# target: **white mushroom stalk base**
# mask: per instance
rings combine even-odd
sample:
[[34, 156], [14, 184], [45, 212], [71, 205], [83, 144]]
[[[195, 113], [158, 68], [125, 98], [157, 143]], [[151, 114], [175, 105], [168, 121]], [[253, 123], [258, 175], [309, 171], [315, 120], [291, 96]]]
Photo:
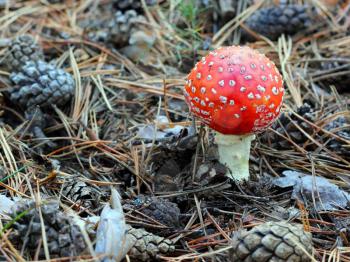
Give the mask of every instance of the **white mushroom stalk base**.
[[226, 135], [216, 132], [215, 136], [215, 140], [218, 146], [219, 158], [220, 163], [224, 164], [228, 167], [229, 171], [226, 175], [232, 179], [238, 181], [249, 180], [249, 160], [251, 141], [255, 140], [255, 135]]

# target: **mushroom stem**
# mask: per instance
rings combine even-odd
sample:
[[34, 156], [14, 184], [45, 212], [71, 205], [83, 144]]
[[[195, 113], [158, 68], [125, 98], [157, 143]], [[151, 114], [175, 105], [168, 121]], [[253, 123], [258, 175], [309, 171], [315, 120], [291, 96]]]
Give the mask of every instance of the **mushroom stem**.
[[249, 160], [251, 141], [255, 139], [255, 134], [245, 135], [226, 135], [216, 132], [215, 139], [218, 145], [219, 157], [219, 161], [224, 164], [228, 167], [229, 171], [226, 175], [234, 180], [240, 181], [249, 179]]

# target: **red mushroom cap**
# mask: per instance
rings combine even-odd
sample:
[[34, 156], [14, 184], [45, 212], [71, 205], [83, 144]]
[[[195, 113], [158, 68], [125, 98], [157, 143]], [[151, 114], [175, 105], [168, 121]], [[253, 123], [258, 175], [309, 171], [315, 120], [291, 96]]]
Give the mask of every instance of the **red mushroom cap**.
[[282, 77], [274, 63], [265, 56], [248, 47], [234, 46], [222, 47], [210, 52], [207, 56], [202, 58], [191, 71], [187, 78], [184, 90], [185, 98], [192, 112], [211, 128], [223, 134], [240, 135], [255, 133], [263, 131], [274, 122], [279, 115], [282, 104], [284, 91]]

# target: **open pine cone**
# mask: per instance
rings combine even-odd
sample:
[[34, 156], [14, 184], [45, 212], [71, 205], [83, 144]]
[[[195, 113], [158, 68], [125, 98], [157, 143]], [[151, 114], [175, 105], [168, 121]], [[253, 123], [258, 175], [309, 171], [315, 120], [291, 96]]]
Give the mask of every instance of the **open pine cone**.
[[[80, 254], [86, 247], [83, 237], [78, 226], [73, 223], [71, 218], [59, 210], [59, 204], [57, 201], [49, 200], [40, 206], [47, 240], [48, 247], [51, 257], [59, 257], [76, 256]], [[14, 225], [15, 231], [11, 238], [15, 242], [25, 248], [32, 256], [36, 253], [39, 245], [41, 242], [41, 247], [39, 253], [39, 257], [44, 258], [44, 248], [42, 244], [42, 230], [39, 209], [34, 201], [25, 201], [17, 203], [11, 216], [15, 219], [27, 212], [23, 217], [16, 221]]]
[[30, 61], [25, 64], [20, 72], [12, 73], [10, 77], [15, 86], [10, 92], [10, 98], [14, 103], [18, 103], [26, 109], [36, 106], [45, 107], [49, 107], [53, 105], [61, 106], [67, 103], [74, 95], [74, 81], [72, 76], [61, 69], [59, 69], [52, 65], [42, 61]]
[[[150, 197], [142, 195], [139, 195], [135, 200], [125, 205], [125, 207], [136, 209], [141, 212], [145, 215], [150, 217], [166, 226], [173, 228], [178, 228], [180, 225], [180, 210], [176, 203], [171, 202], [167, 199], [156, 197]], [[161, 233], [165, 233], [165, 231]]]
[[35, 137], [44, 140], [49, 147], [53, 147], [56, 145], [48, 140], [43, 130], [47, 125], [48, 123], [45, 119], [45, 114], [50, 113], [48, 109], [52, 109], [52, 106], [63, 106], [69, 102], [74, 95], [75, 84], [72, 75], [61, 69], [57, 68], [53, 65], [40, 60], [37, 61], [27, 61], [19, 72], [14, 72], [10, 75], [10, 79], [14, 84], [13, 88], [9, 91], [10, 99], [13, 103], [21, 106], [25, 110], [26, 119], [30, 121], [31, 125], [29, 131], [33, 133]]
[[65, 180], [64, 184], [62, 186], [62, 195], [69, 199], [78, 205], [80, 205], [88, 209], [93, 209], [97, 207], [99, 195], [102, 193], [98, 191], [96, 187], [91, 186], [87, 184], [82, 180], [77, 177], [73, 177]]
[[142, 15], [138, 15], [135, 10], [128, 10], [124, 12], [120, 11], [117, 11], [114, 16], [114, 19], [110, 21], [108, 25], [110, 38], [116, 46], [121, 47], [128, 45], [131, 37], [135, 32], [139, 31], [140, 22], [146, 22], [146, 18]]
[[[321, 63], [321, 69], [324, 69], [318, 74], [323, 77], [328, 77], [322, 81], [321, 82], [327, 86], [334, 85], [339, 93], [345, 92], [349, 92], [350, 88], [350, 76], [347, 72], [350, 68], [350, 63], [346, 62], [330, 61], [325, 62]], [[341, 57], [341, 59], [350, 59], [346, 57], [345, 57]], [[336, 74], [336, 77], [331, 75]]]
[[234, 236], [232, 244], [233, 248], [230, 254], [230, 258], [232, 262], [252, 262], [250, 261], [259, 262], [306, 262], [311, 261], [309, 257], [305, 252], [311, 255], [313, 250], [311, 234], [303, 230], [301, 225], [295, 225], [285, 222], [269, 222], [262, 224], [255, 227], [249, 231], [245, 231], [239, 232]]
[[[350, 139], [350, 119], [343, 116], [340, 116], [336, 119], [335, 119], [325, 126], [325, 129], [330, 132], [334, 133], [338, 136], [344, 139], [349, 141]], [[333, 137], [331, 137], [327, 142], [327, 148], [347, 159], [350, 158], [350, 154], [349, 145], [345, 142], [341, 140], [339, 140]]]
[[175, 249], [174, 245], [171, 240], [158, 236], [148, 232], [143, 229], [137, 229], [130, 227], [127, 233], [129, 237], [134, 244], [130, 251], [129, 250], [129, 255], [132, 259], [132, 261], [154, 261], [158, 255], [170, 253], [174, 251]]
[[[113, 3], [117, 10], [125, 11], [128, 10], [136, 10], [137, 12], [141, 12], [142, 10], [142, 2], [139, 0], [114, 0]], [[145, 0], [146, 5], [150, 6], [154, 5], [159, 1], [155, 0]]]
[[281, 34], [293, 35], [304, 29], [310, 26], [312, 19], [308, 10], [309, 6], [303, 5], [290, 4], [288, 5], [275, 6], [263, 8], [257, 11], [251, 16], [247, 19], [246, 24], [250, 29], [256, 32], [273, 40], [277, 39]]
[[42, 50], [40, 46], [32, 36], [25, 34], [26, 35], [21, 35], [17, 37], [11, 41], [8, 54], [7, 53], [6, 61], [11, 70], [15, 71], [19, 71], [26, 62], [42, 60], [44, 56]]

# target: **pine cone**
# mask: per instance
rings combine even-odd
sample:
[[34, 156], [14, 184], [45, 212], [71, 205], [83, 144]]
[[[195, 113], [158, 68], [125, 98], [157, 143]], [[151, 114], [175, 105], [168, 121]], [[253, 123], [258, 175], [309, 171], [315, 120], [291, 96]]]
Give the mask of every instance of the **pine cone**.
[[148, 216], [169, 227], [176, 228], [180, 227], [180, 210], [176, 204], [167, 200], [167, 199], [155, 197], [151, 197], [140, 195], [131, 203], [131, 207], [136, 209], [140, 211], [147, 216]]
[[10, 91], [10, 98], [14, 103], [18, 103], [25, 108], [30, 108], [36, 106], [45, 107], [49, 107], [52, 105], [62, 106], [68, 102], [74, 94], [74, 81], [71, 75], [63, 70], [55, 67], [42, 61], [35, 61], [37, 62], [30, 61], [23, 66], [21, 72], [11, 74], [10, 78], [16, 86]]
[[304, 253], [303, 249], [310, 254], [312, 254], [313, 247], [312, 246], [312, 238], [311, 234], [303, 231], [302, 227], [290, 224], [286, 222], [268, 222], [252, 228], [252, 230], [240, 232], [234, 237], [232, 245], [233, 245], [233, 249], [230, 254], [230, 259], [235, 262], [238, 261], [246, 262], [250, 261], [261, 262], [291, 262], [295, 261], [304, 262], [311, 261], [309, 257]]
[[36, 138], [40, 139], [45, 142], [46, 145], [50, 147], [54, 147], [57, 145], [56, 144], [48, 139], [43, 130], [51, 124], [52, 116], [48, 114], [46, 114], [39, 108], [41, 107], [31, 107], [25, 111], [25, 119], [29, 121], [28, 131], [32, 133]]
[[[349, 120], [342, 116], [336, 119], [324, 127], [328, 131], [333, 132], [333, 130], [339, 130], [335, 132], [334, 133], [338, 136], [347, 140], [350, 141], [350, 130], [349, 126], [350, 126]], [[340, 140], [339, 140], [335, 138], [331, 138], [330, 141], [327, 142], [326, 147], [329, 149], [346, 158], [350, 158], [350, 154], [349, 145]]]
[[[304, 121], [296, 117], [290, 113], [282, 113], [278, 120], [273, 124], [272, 129], [284, 136], [287, 137], [289, 136], [291, 140], [295, 143], [299, 145], [303, 145], [308, 139], [296, 126], [298, 126], [311, 136], [314, 131], [313, 127]], [[263, 143], [271, 145], [271, 147], [283, 149], [289, 149], [293, 147], [291, 143], [277, 134], [273, 132], [265, 132], [261, 139]], [[313, 110], [310, 105], [306, 104], [297, 109], [297, 113], [302, 117], [311, 122], [315, 122], [315, 117], [313, 113]]]
[[140, 10], [142, 8], [142, 4], [140, 0], [116, 0], [115, 2], [114, 0], [114, 5], [117, 9], [118, 10], [122, 11], [131, 10]]
[[293, 35], [298, 32], [305, 29], [311, 25], [312, 18], [308, 11], [309, 7], [305, 5], [288, 4], [290, 5], [285, 5], [269, 7], [260, 9], [253, 14], [247, 19], [246, 24], [250, 29], [256, 32], [273, 40], [276, 40], [281, 34]]
[[131, 227], [127, 232], [128, 236], [134, 244], [130, 251], [129, 250], [129, 255], [132, 259], [132, 261], [154, 261], [157, 257], [158, 254], [165, 254], [173, 252], [175, 249], [174, 245], [171, 240], [166, 239], [153, 234], [148, 232], [143, 229], [136, 229]]
[[88, 209], [93, 209], [96, 207], [99, 193], [96, 188], [92, 188], [94, 187], [87, 185], [84, 181], [78, 180], [80, 179], [75, 177], [66, 180], [62, 187], [62, 195], [63, 195], [74, 202], [75, 203], [84, 207]]
[[[83, 237], [78, 226], [72, 223], [72, 219], [59, 210], [59, 204], [57, 201], [49, 200], [40, 207], [41, 209], [47, 240], [48, 247], [51, 257], [61, 257], [76, 256], [82, 253], [82, 252], [86, 247]], [[18, 219], [18, 215], [23, 215], [24, 212], [29, 212], [14, 223], [15, 233], [11, 236], [13, 241], [18, 242], [20, 246], [25, 247], [31, 255], [34, 255], [40, 243], [41, 243], [41, 247], [39, 257], [44, 258], [44, 250], [42, 242], [41, 222], [39, 212], [34, 201], [25, 201], [17, 203], [11, 216]]]
[[140, 22], [144, 22], [146, 21], [145, 17], [137, 14], [135, 10], [129, 10], [125, 12], [118, 11], [116, 12], [113, 20], [108, 24], [109, 30], [109, 35], [110, 39], [117, 47], [121, 47], [125, 46], [129, 44], [129, 40], [132, 34], [136, 31], [138, 31], [137, 27]]
[[122, 11], [118, 11], [111, 17], [99, 17], [91, 22], [86, 23], [82, 22], [81, 26], [84, 28], [87, 33], [87, 37], [92, 41], [97, 42], [105, 42], [113, 43], [116, 47], [120, 48], [129, 45], [129, 40], [132, 34], [139, 31], [139, 26], [140, 22], [146, 22], [146, 18], [144, 16], [140, 15], [134, 10], [128, 10], [124, 12]]
[[[346, 73], [335, 76], [330, 76], [327, 78], [322, 80], [322, 83], [326, 84], [327, 86], [334, 85], [339, 93], [346, 92], [350, 91], [350, 76], [346, 71], [350, 70], [350, 63], [333, 61], [334, 62], [325, 62], [321, 63], [321, 68], [327, 72], [322, 72], [322, 71], [317, 75], [325, 77], [324, 76], [329, 74]], [[346, 56], [341, 58], [346, 59]]]
[[[115, 5], [116, 9], [121, 11], [134, 10], [140, 13], [141, 11], [142, 13], [142, 4], [140, 0], [115, 0], [114, 3], [114, 7]], [[147, 6], [155, 5], [157, 2], [157, 0], [146, 0], [145, 2]]]
[[41, 48], [35, 40], [31, 35], [21, 35], [12, 40], [10, 44], [10, 48], [6, 59], [7, 63], [11, 70], [19, 71], [24, 64], [29, 61], [35, 61], [42, 60], [44, 56]]

